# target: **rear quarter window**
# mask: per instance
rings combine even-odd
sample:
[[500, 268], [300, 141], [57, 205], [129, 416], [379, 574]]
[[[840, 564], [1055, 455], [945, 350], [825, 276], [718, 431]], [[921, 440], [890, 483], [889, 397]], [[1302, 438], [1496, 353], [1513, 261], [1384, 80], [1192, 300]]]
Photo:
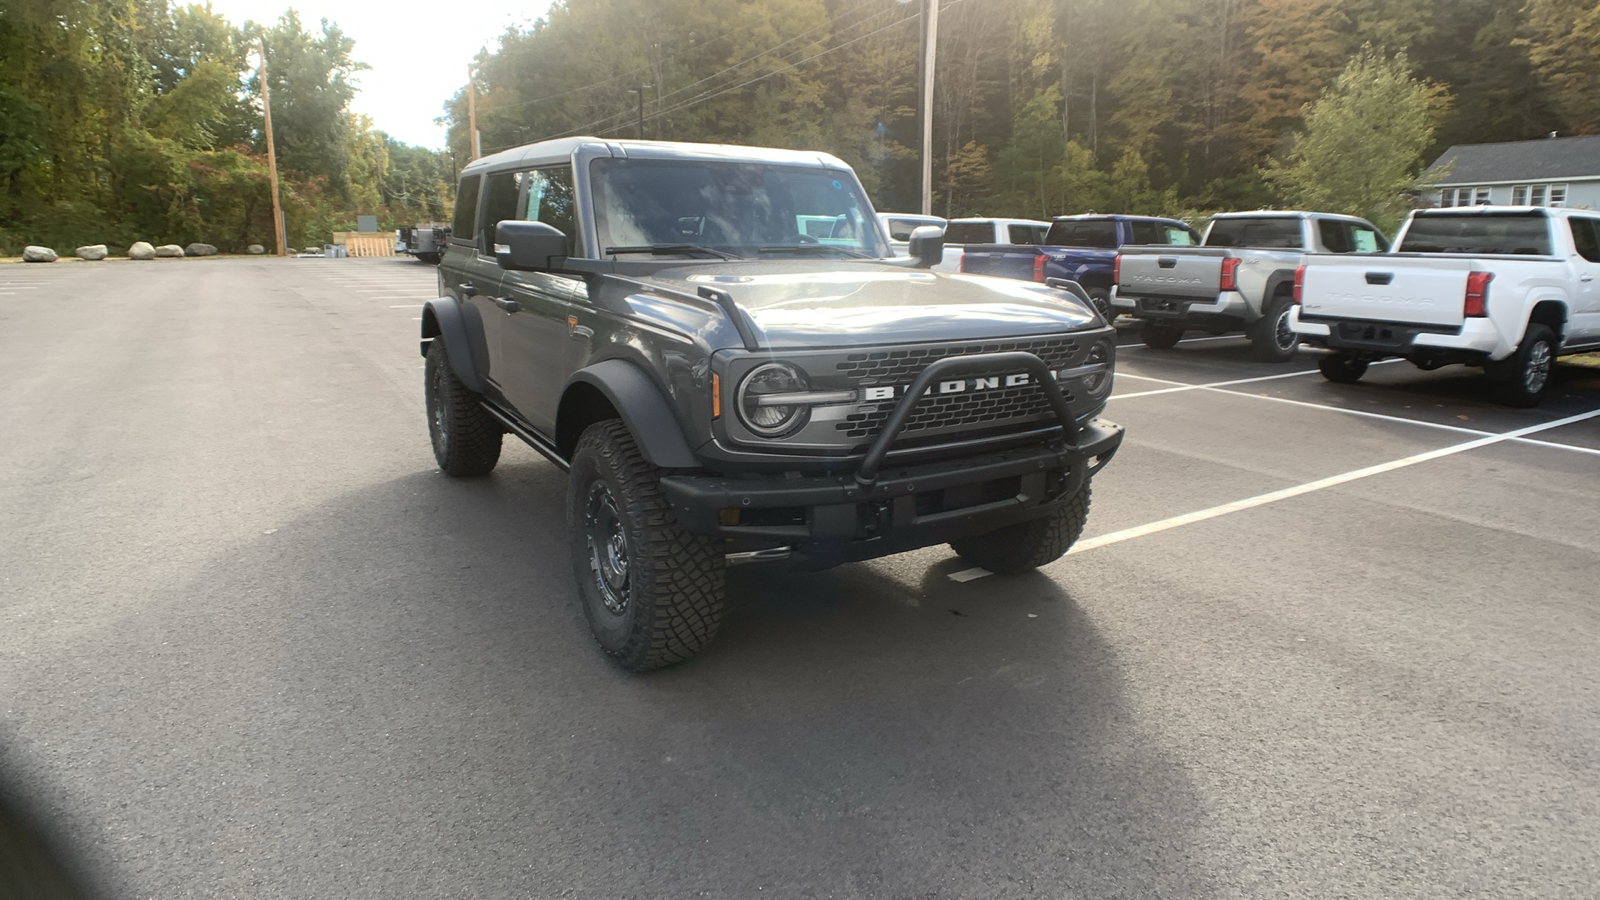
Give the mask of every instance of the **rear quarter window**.
[[452, 239], [456, 241], [472, 243], [476, 236], [476, 217], [481, 181], [481, 176], [474, 175], [462, 179], [457, 192], [457, 200], [452, 225]]

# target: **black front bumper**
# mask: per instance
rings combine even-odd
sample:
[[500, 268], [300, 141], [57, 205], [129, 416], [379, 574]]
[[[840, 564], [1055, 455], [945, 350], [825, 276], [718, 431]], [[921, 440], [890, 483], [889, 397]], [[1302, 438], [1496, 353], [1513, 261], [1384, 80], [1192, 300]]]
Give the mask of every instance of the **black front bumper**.
[[1061, 443], [914, 466], [885, 466], [869, 484], [851, 475], [798, 477], [731, 478], [706, 475], [671, 475], [661, 478], [661, 488], [679, 521], [691, 532], [731, 539], [738, 548], [791, 547], [800, 557], [821, 565], [871, 558], [945, 542], [1042, 516], [1070, 497], [1115, 454], [1123, 438], [1123, 427], [1095, 418], [1081, 427], [1075, 446]]

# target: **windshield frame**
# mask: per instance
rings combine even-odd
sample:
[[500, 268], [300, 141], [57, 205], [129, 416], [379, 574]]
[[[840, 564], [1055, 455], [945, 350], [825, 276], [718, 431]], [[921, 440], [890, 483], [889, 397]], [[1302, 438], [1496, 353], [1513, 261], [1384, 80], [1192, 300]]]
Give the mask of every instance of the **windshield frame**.
[[[829, 255], [807, 251], [795, 253], [797, 258], [882, 259], [890, 257], [890, 248], [881, 224], [861, 183], [850, 170], [824, 165], [809, 165], [759, 160], [693, 157], [673, 158], [596, 156], [588, 161], [589, 202], [596, 239], [597, 257], [604, 258], [604, 247], [637, 245], [640, 241], [618, 240], [611, 227], [607, 206], [607, 193], [615, 188], [609, 178], [615, 170], [631, 168], [664, 168], [711, 169], [739, 167], [750, 171], [737, 176], [730, 175], [730, 181], [760, 170], [777, 170], [792, 178], [809, 178], [832, 181], [833, 190], [845, 192], [847, 212], [839, 214], [858, 217], [859, 234], [852, 240], [835, 241], [815, 237], [801, 230], [811, 224], [799, 225], [787, 241], [756, 235], [739, 235], [751, 239], [742, 243], [715, 240], [706, 235], [689, 235], [667, 243], [696, 244], [749, 259], [773, 259], [778, 255], [760, 249], [790, 244], [837, 248], [844, 252]], [[798, 219], [814, 220], [821, 217], [812, 213], [786, 210]], [[763, 179], [762, 190], [770, 186]]]

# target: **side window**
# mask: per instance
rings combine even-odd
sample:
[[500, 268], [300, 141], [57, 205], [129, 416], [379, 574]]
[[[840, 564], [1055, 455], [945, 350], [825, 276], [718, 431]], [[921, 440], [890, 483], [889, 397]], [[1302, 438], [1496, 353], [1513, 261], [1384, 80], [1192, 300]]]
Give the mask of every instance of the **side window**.
[[1187, 246], [1197, 245], [1198, 241], [1196, 236], [1191, 230], [1178, 226], [1162, 226], [1163, 238], [1159, 243], [1170, 245]]
[[1344, 223], [1337, 220], [1319, 219], [1317, 223], [1321, 242], [1326, 250], [1333, 253], [1348, 253], [1352, 251], [1351, 239]]
[[1387, 245], [1385, 239], [1376, 230], [1359, 223], [1349, 223], [1352, 249], [1353, 253], [1375, 253], [1387, 250]]
[[1568, 220], [1576, 251], [1586, 260], [1592, 262], [1600, 262], [1600, 219], [1573, 217]]
[[526, 205], [521, 218], [545, 223], [559, 230], [567, 236], [568, 252], [570, 256], [580, 255], [577, 241], [572, 172], [569, 166], [558, 166], [524, 173], [527, 181]]
[[1160, 238], [1158, 225], [1154, 222], [1142, 221], [1134, 221], [1130, 223], [1131, 243], [1138, 245], [1149, 245], [1165, 243]]
[[1020, 245], [1035, 245], [1039, 243], [1042, 236], [1039, 229], [1035, 226], [1013, 224], [1008, 226], [1009, 243]]
[[452, 237], [454, 241], [472, 243], [476, 235], [476, 217], [481, 181], [480, 176], [469, 176], [461, 181], [458, 189], [456, 206], [452, 224]]
[[480, 246], [486, 252], [491, 251], [495, 238], [496, 225], [501, 221], [518, 218], [518, 205], [520, 173], [502, 173], [487, 176], [486, 195]]

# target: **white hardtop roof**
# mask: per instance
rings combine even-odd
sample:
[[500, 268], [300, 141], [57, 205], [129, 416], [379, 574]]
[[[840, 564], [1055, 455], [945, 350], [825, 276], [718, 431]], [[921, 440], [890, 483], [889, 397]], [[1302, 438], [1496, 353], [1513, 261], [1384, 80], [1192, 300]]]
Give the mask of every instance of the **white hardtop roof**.
[[1051, 223], [1044, 221], [1028, 219], [993, 217], [963, 217], [949, 220], [951, 224], [962, 223], [993, 222], [1008, 225], [1028, 225], [1048, 227]]
[[1486, 215], [1503, 214], [1531, 214], [1535, 213], [1556, 214], [1587, 213], [1592, 215], [1596, 211], [1565, 207], [1490, 205], [1482, 205], [1430, 208], [1413, 210], [1413, 214], [1432, 215], [1457, 214], [1481, 214]]
[[550, 140], [512, 148], [475, 160], [462, 170], [463, 175], [494, 169], [512, 169], [520, 166], [556, 164], [568, 160], [581, 147], [592, 146], [610, 156], [618, 158], [681, 159], [719, 158], [723, 160], [848, 169], [848, 165], [835, 156], [824, 152], [752, 147], [726, 144], [625, 140], [607, 140], [595, 137], [582, 136]]
[[1359, 217], [1343, 214], [1297, 210], [1259, 210], [1222, 213], [1213, 214], [1212, 219], [1281, 217], [1286, 218], [1301, 218], [1314, 216], [1318, 217], [1340, 219], [1355, 221], [1366, 221]]

